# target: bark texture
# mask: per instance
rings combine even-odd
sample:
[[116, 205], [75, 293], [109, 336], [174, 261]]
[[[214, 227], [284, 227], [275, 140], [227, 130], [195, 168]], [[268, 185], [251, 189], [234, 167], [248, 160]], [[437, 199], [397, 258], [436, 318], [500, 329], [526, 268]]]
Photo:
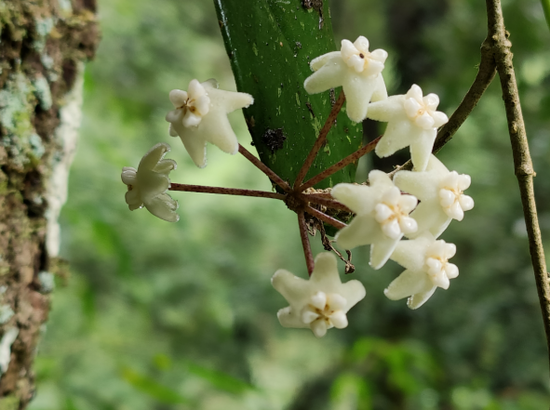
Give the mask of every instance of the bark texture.
[[66, 196], [66, 181], [80, 117], [80, 108], [83, 62], [92, 58], [99, 38], [95, 15], [95, 0], [2, 0], [0, 6], [0, 285], [0, 410], [25, 409], [34, 394], [34, 378], [32, 367], [40, 332], [48, 316], [49, 306], [49, 293], [52, 289], [53, 275], [58, 268], [57, 255], [59, 242], [58, 237], [57, 216]]

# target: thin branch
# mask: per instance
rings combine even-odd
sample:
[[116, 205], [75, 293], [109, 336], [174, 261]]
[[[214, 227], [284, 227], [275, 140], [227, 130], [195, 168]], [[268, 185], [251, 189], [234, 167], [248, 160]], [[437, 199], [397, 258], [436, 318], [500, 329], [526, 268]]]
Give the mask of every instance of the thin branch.
[[325, 143], [329, 132], [337, 117], [342, 107], [345, 100], [345, 96], [343, 91], [341, 91], [339, 96], [332, 108], [330, 113], [320, 133], [299, 172], [294, 183], [294, 187], [299, 187], [314, 161], [318, 153], [318, 152]]
[[550, 354], [550, 287], [540, 229], [538, 221], [533, 183], [534, 171], [531, 159], [525, 127], [520, 104], [516, 79], [512, 61], [511, 44], [505, 29], [500, 0], [487, 0], [488, 26], [488, 39], [491, 43], [493, 54], [500, 79], [513, 153], [515, 172], [518, 181], [528, 235], [530, 252], [546, 335], [548, 349]]
[[265, 174], [276, 184], [282, 189], [286, 192], [290, 192], [291, 188], [289, 184], [280, 177], [273, 171], [257, 158], [247, 150], [239, 143], [239, 153], [240, 153]]
[[374, 150], [377, 144], [381, 137], [380, 136], [355, 152], [349, 155], [340, 161], [336, 163], [319, 174], [311, 178], [300, 186], [297, 191], [302, 191], [313, 186], [348, 165], [357, 161], [364, 155]]
[[346, 224], [322, 212], [315, 209], [308, 205], [306, 205], [305, 208], [305, 212], [318, 219], [338, 229], [341, 229], [347, 226]]
[[174, 191], [196, 192], [201, 193], [207, 193], [227, 195], [249, 196], [253, 197], [270, 198], [282, 200], [286, 199], [286, 195], [278, 193], [263, 191], [245, 189], [217, 187], [172, 183], [170, 186], [169, 190]]
[[300, 235], [305, 257], [307, 269], [308, 271], [308, 275], [311, 276], [314, 268], [314, 259], [312, 253], [311, 246], [309, 240], [307, 226], [305, 218], [304, 211], [297, 212]]

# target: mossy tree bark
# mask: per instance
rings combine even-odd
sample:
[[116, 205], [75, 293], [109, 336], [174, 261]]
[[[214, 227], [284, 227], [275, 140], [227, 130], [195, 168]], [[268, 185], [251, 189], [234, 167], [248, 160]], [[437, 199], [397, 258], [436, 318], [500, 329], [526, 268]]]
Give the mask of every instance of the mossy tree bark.
[[0, 147], [0, 409], [25, 409], [34, 393], [33, 361], [41, 328], [47, 319], [49, 308], [49, 293], [52, 287], [59, 245], [57, 218], [65, 198], [68, 167], [72, 158], [80, 115], [83, 63], [93, 56], [99, 38], [95, 15], [95, 0], [3, 0], [0, 6]]

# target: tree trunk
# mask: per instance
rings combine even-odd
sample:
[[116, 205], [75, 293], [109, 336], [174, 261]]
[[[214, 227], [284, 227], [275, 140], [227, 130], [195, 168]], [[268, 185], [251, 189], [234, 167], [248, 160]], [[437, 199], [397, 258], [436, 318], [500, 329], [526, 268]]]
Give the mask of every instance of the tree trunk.
[[68, 170], [75, 148], [82, 93], [83, 63], [93, 56], [99, 38], [95, 15], [95, 0], [1, 0], [0, 5], [0, 158], [0, 400], [0, 410], [24, 409], [34, 395], [34, 378], [32, 366], [41, 329], [48, 317], [50, 292], [53, 286], [53, 274], [58, 272], [59, 229], [57, 219], [61, 207], [65, 200]]

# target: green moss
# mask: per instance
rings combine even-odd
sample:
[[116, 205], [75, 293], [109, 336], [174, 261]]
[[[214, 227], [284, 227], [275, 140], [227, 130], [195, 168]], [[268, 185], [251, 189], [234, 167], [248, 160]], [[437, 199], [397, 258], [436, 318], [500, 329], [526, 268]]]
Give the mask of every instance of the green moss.
[[20, 402], [18, 398], [14, 396], [7, 396], [0, 399], [0, 409], [5, 410], [18, 410], [19, 406], [19, 402]]

